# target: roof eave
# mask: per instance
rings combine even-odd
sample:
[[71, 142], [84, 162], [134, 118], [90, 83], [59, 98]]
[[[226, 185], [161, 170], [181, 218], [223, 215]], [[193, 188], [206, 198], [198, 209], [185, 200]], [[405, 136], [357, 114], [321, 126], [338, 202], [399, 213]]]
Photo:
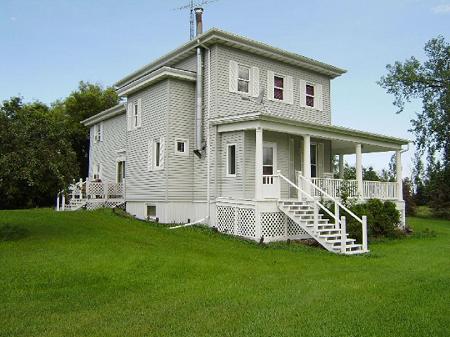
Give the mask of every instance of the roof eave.
[[128, 75], [115, 83], [116, 88], [120, 88], [159, 68], [169, 63], [193, 53], [194, 49], [199, 46], [217, 43], [221, 41], [231, 41], [237, 44], [244, 45], [263, 51], [268, 54], [277, 55], [286, 61], [288, 61], [324, 74], [333, 78], [337, 77], [345, 73], [345, 69], [340, 68], [309, 58], [271, 46], [267, 44], [240, 36], [223, 31], [216, 28], [212, 28], [199, 36], [183, 45]]

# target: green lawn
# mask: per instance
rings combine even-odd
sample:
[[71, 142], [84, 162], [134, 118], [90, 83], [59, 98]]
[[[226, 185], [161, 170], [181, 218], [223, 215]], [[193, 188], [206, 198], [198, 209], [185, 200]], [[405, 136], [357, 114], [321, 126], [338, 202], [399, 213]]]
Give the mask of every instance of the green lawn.
[[203, 336], [384, 336], [450, 336], [450, 222], [414, 218], [408, 219], [416, 234], [406, 239], [372, 243], [369, 256], [338, 256], [319, 249], [292, 244], [278, 244], [266, 247], [231, 238], [201, 228], [187, 228], [170, 231], [164, 227], [120, 217], [107, 210], [92, 212], [56, 213], [50, 210], [0, 211], [0, 227], [5, 224], [20, 225], [28, 230], [28, 235], [20, 240], [0, 242], [0, 336]]

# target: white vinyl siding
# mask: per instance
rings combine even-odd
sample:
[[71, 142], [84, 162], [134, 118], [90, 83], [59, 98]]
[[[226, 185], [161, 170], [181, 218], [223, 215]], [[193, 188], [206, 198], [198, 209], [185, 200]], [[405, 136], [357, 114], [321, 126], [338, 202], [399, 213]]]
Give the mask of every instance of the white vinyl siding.
[[101, 141], [94, 144], [95, 132], [95, 125], [91, 127], [90, 135], [89, 164], [89, 172], [88, 177], [92, 179], [94, 171], [94, 164], [98, 163], [102, 163], [102, 173], [101, 177], [103, 181], [115, 181], [116, 177], [116, 161], [119, 155], [120, 157], [119, 151], [125, 154], [126, 150], [126, 114], [121, 114], [121, 115], [113, 117], [98, 124], [101, 125]]
[[[237, 91], [230, 90], [234, 82], [229, 80], [230, 66], [230, 60], [240, 64], [259, 68], [259, 81], [260, 89], [264, 89], [264, 94], [267, 98], [265, 104], [270, 114], [277, 116], [305, 122], [330, 125], [331, 121], [330, 88], [330, 78], [324, 75], [303, 68], [278, 61], [223, 45], [216, 45], [211, 48], [212, 60], [211, 95], [210, 108], [211, 118], [221, 118], [235, 115], [239, 111], [244, 112], [259, 111], [263, 108], [254, 105], [256, 103], [241, 99], [242, 94], [236, 94]], [[293, 83], [292, 104], [287, 104], [283, 101], [275, 101], [270, 97], [272, 93], [269, 88], [273, 88], [272, 80], [269, 76], [268, 70], [273, 73], [292, 77]], [[301, 104], [300, 100], [305, 98], [300, 93], [300, 78], [310, 83], [320, 84], [322, 88], [322, 105], [316, 109], [306, 108], [305, 103]], [[253, 96], [257, 96], [260, 91], [255, 89]], [[287, 81], [286, 86], [291, 85]]]

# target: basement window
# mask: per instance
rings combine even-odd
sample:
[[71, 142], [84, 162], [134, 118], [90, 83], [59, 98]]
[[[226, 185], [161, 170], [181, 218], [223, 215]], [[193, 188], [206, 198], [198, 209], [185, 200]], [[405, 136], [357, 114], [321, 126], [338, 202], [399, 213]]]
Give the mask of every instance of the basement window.
[[156, 219], [156, 206], [152, 205], [147, 205], [147, 219], [152, 220]]

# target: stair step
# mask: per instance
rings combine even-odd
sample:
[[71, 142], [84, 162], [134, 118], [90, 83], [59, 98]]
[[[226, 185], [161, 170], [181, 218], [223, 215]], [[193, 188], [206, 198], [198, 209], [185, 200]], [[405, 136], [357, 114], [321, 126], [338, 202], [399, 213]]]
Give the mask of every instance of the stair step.
[[[317, 235], [321, 238], [327, 239], [328, 238], [339, 238], [340, 240], [341, 236], [341, 233], [337, 233], [339, 234], [327, 234], [319, 235], [321, 234]], [[345, 234], [345, 236], [348, 236], [348, 234]]]
[[[326, 242], [332, 244], [334, 248], [338, 246], [340, 247], [342, 242], [341, 242], [340, 238], [339, 240], [326, 240]], [[352, 244], [356, 241], [355, 239], [347, 238], [346, 240], [346, 244]]]

